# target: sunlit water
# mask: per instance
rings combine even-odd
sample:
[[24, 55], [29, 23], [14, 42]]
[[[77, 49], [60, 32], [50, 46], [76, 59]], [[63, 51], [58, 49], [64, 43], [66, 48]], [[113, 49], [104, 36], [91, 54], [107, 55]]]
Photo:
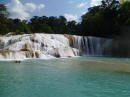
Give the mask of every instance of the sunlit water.
[[11, 62], [7, 62], [1, 61], [0, 64], [0, 97], [130, 97], [130, 59], [118, 58], [114, 58], [90, 57], [82, 58], [84, 57], [80, 57], [78, 58], [63, 59], [43, 60], [26, 60], [20, 63]]

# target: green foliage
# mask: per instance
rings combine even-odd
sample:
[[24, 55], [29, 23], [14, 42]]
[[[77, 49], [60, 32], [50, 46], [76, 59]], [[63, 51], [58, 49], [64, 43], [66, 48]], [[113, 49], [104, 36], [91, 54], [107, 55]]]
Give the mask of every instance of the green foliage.
[[6, 24], [0, 24], [0, 33], [3, 35], [8, 33], [9, 31], [9, 30]]
[[128, 18], [125, 23], [125, 25], [130, 25], [130, 18]]
[[53, 32], [51, 28], [48, 24], [48, 17], [45, 16], [41, 17], [35, 16], [30, 20], [29, 24], [31, 31], [35, 33], [38, 32], [43, 33], [41, 32], [48, 33], [52, 33]]
[[76, 23], [75, 21], [69, 21], [67, 24], [67, 30], [69, 34], [76, 34], [76, 26], [77, 28]]
[[4, 4], [0, 4], [0, 16], [4, 16], [4, 17], [8, 15], [6, 14], [8, 14], [6, 10], [7, 10], [5, 5]]
[[123, 3], [122, 5], [118, 2], [120, 1], [114, 0], [103, 0], [101, 4], [102, 5], [92, 7], [88, 9], [88, 12], [84, 15], [82, 17], [81, 27], [82, 33], [81, 35], [99, 36], [102, 37], [111, 37], [115, 36], [120, 35], [120, 27], [121, 29], [122, 24], [126, 24], [129, 25], [129, 21], [128, 17], [130, 17], [130, 11], [129, 13], [130, 9], [130, 5], [128, 3], [130, 2]]
[[20, 30], [19, 29], [15, 29], [17, 30], [15, 31], [17, 35], [20, 34]]
[[128, 21], [130, 17], [130, 2], [125, 2], [121, 4], [120, 13], [120, 19], [119, 17], [120, 21], [120, 24], [127, 24]]
[[52, 16], [48, 17], [46, 16], [38, 17], [40, 16], [35, 16], [30, 19], [29, 22], [25, 20], [15, 19], [13, 19], [7, 18], [7, 13], [6, 8], [7, 7], [2, 4], [0, 4], [0, 34], [6, 34], [9, 32], [16, 32], [16, 34], [29, 33], [47, 33], [62, 34], [66, 34], [85, 35], [91, 36], [108, 37], [114, 37], [120, 35], [121, 35], [122, 28], [125, 28], [125, 26], [129, 27], [130, 25], [130, 2], [128, 1], [121, 3], [117, 0], [102, 0], [101, 3], [101, 5], [95, 6], [88, 8], [88, 10], [81, 18], [81, 22], [77, 23], [74, 21], [67, 21], [65, 17], [63, 16], [56, 17]]
[[6, 6], [4, 4], [0, 4], [0, 12], [6, 12]]

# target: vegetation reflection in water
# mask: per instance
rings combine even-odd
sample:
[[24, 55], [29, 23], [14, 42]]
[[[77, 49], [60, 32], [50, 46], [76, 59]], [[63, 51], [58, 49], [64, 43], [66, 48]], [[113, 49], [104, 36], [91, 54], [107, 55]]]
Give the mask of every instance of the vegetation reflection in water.
[[86, 57], [77, 57], [79, 58], [66, 59], [62, 59], [42, 60], [26, 60], [20, 63], [8, 62], [1, 61], [0, 64], [0, 97], [129, 97], [130, 95], [130, 91], [129, 93], [130, 87], [130, 59], [120, 58], [116, 58], [90, 57], [84, 58]]

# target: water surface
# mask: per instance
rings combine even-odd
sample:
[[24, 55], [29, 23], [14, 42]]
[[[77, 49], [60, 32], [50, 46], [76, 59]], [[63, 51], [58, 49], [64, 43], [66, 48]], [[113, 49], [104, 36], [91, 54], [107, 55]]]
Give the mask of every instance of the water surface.
[[26, 60], [20, 63], [9, 62], [1, 61], [0, 64], [0, 97], [130, 97], [130, 59], [120, 58], [113, 58], [93, 57], [81, 57], [77, 58], [63, 59], [41, 60]]

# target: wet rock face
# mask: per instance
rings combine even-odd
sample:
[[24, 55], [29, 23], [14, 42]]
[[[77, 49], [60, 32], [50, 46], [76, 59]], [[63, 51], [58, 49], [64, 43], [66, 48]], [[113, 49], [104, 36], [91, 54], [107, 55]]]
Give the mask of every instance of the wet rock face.
[[110, 39], [94, 37], [78, 36], [72, 35], [68, 35], [50, 34], [25, 34], [21, 35], [5, 36], [0, 37], [0, 59], [18, 59], [35, 58], [39, 58], [43, 59], [54, 58], [66, 57], [83, 56], [118, 56], [130, 57], [130, 50], [129, 52], [130, 46], [128, 45], [130, 42], [130, 41], [127, 41], [127, 39], [120, 40], [120, 38], [115, 40], [114, 39]]
[[6, 36], [0, 37], [0, 59], [18, 59], [35, 58], [40, 58], [44, 59], [48, 58], [63, 57], [73, 57], [78, 55], [78, 50], [73, 48], [70, 46], [70, 42], [68, 38], [67, 39], [64, 35], [52, 34], [26, 34], [22, 35], [15, 35], [7, 37]]

